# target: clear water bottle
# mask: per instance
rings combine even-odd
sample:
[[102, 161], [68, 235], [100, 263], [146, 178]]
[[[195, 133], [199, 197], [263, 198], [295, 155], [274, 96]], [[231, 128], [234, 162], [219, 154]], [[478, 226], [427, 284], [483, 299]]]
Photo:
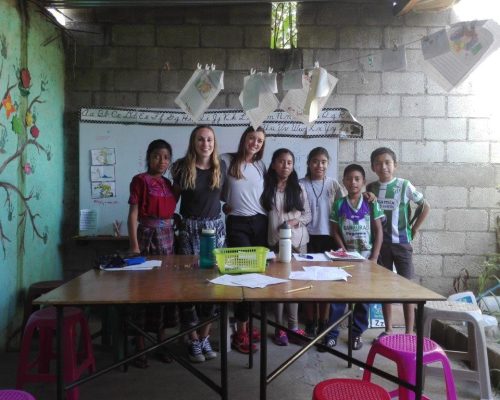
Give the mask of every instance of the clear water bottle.
[[288, 263], [291, 261], [292, 253], [291, 229], [286, 221], [280, 226], [279, 231], [279, 261], [282, 262]]
[[213, 251], [216, 247], [216, 237], [214, 229], [203, 229], [200, 238], [200, 268], [205, 268], [203, 269], [212, 268], [215, 264], [215, 257]]

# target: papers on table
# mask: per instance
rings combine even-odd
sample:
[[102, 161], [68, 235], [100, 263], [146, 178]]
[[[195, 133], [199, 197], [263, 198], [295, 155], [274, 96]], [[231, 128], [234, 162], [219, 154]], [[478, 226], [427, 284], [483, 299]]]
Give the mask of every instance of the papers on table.
[[249, 273], [251, 274], [233, 275], [223, 275], [209, 281], [212, 283], [229, 286], [236, 286], [252, 288], [263, 288], [269, 285], [283, 283], [289, 281], [287, 280], [273, 277], [255, 273]]
[[357, 261], [361, 261], [366, 260], [359, 252], [355, 251], [347, 251], [340, 250], [336, 251], [326, 251], [324, 254], [331, 260], [339, 261], [340, 260]]
[[329, 258], [326, 257], [325, 254], [321, 253], [312, 253], [302, 254], [294, 253], [293, 256], [297, 261], [329, 261]]
[[153, 269], [161, 266], [161, 260], [150, 260], [143, 263], [139, 264], [122, 267], [110, 268], [104, 268], [102, 265], [100, 268], [101, 270], [110, 271], [121, 271], [142, 270], [151, 270]]
[[325, 281], [342, 280], [347, 281], [347, 278], [352, 276], [343, 269], [335, 267], [330, 267], [313, 266], [309, 267], [303, 267], [303, 271], [295, 271], [290, 273], [289, 279], [294, 280], [308, 280]]

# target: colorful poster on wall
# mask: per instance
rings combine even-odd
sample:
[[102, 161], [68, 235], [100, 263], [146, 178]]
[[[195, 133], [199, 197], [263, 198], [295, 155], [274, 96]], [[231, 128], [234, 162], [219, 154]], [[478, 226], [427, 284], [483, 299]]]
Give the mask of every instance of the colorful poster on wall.
[[114, 165], [108, 166], [109, 165], [105, 165], [101, 166], [91, 166], [91, 180], [94, 181], [114, 181], [115, 179], [115, 170]]
[[115, 148], [101, 148], [99, 149], [91, 149], [91, 155], [92, 165], [113, 165], [116, 163]]
[[115, 181], [111, 181], [107, 182], [91, 182], [91, 195], [92, 199], [98, 199], [111, 198], [116, 197]]

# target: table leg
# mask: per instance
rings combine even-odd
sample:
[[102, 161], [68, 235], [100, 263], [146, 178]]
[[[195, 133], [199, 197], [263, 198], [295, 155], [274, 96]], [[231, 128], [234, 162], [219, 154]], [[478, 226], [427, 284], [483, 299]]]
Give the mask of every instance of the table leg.
[[415, 400], [421, 400], [423, 391], [423, 344], [424, 340], [423, 333], [423, 318], [424, 306], [425, 302], [420, 302], [417, 304], [416, 321], [416, 334], [417, 338], [416, 359], [416, 379], [415, 383], [416, 387], [415, 394]]
[[252, 340], [253, 324], [252, 307], [252, 303], [250, 301], [248, 304], [249, 319], [248, 324], [249, 345], [250, 346], [249, 357], [248, 361], [249, 369], [253, 369], [253, 357], [252, 344], [253, 344]]
[[353, 320], [354, 304], [352, 303], [348, 303], [348, 310], [351, 312], [348, 318], [348, 358], [349, 356], [348, 364], [348, 368], [352, 368], [352, 339], [353, 341], [352, 332]]
[[56, 306], [57, 325], [56, 336], [56, 342], [57, 362], [56, 366], [57, 386], [57, 400], [63, 400], [64, 396], [64, 388], [63, 365], [63, 356], [62, 352], [63, 344], [63, 307], [61, 306]]
[[260, 360], [260, 400], [266, 400], [267, 396], [267, 303], [261, 301], [261, 309], [260, 313], [261, 321], [261, 325]]
[[220, 340], [221, 369], [221, 400], [228, 400], [228, 384], [227, 347], [227, 331], [228, 309], [228, 303], [221, 303], [220, 328]]

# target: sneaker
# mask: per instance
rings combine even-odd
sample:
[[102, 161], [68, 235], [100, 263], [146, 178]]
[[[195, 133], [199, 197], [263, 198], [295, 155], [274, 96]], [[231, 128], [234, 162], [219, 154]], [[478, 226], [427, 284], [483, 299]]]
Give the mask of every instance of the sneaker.
[[193, 340], [189, 342], [188, 352], [189, 360], [194, 363], [200, 363], [205, 361], [205, 357], [203, 354], [202, 348], [202, 344], [200, 340]]
[[355, 336], [353, 339], [352, 346], [352, 350], [358, 350], [362, 348], [363, 346], [363, 344], [361, 336]]
[[287, 335], [284, 331], [280, 330], [275, 332], [274, 339], [275, 344], [279, 345], [280, 346], [287, 346], [288, 344], [288, 339]]
[[261, 335], [259, 330], [255, 328], [254, 327], [252, 331], [251, 338], [252, 342], [259, 342], [261, 338]]
[[[323, 343], [323, 345], [330, 349], [332, 349], [337, 345], [337, 341], [336, 338], [331, 338], [329, 339], [325, 339]], [[321, 347], [318, 347], [318, 351], [321, 352], [326, 352], [327, 350]]]
[[257, 347], [255, 344], [251, 343], [250, 342], [248, 334], [244, 333], [236, 333], [232, 335], [231, 346], [234, 349], [241, 353], [245, 354], [249, 354], [250, 350], [250, 348], [253, 353], [257, 351]]
[[201, 339], [201, 346], [202, 354], [204, 355], [205, 359], [205, 360], [209, 360], [213, 359], [217, 357], [217, 353], [213, 350], [209, 341], [209, 336], [202, 338]]

